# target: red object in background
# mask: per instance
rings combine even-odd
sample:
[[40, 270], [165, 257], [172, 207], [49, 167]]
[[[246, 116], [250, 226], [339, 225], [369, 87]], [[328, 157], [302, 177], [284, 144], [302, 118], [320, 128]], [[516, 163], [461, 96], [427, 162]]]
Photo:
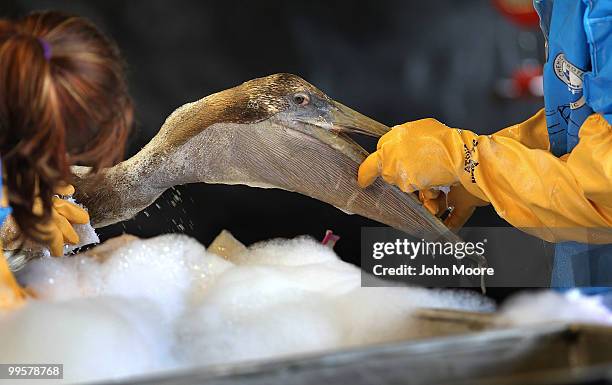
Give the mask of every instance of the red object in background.
[[504, 78], [499, 80], [496, 85], [495, 89], [497, 96], [509, 99], [514, 99], [522, 97], [543, 97], [543, 87], [542, 66], [535, 64], [524, 64], [513, 71], [510, 78]]
[[533, 28], [539, 26], [539, 17], [533, 6], [532, 0], [492, 0], [497, 9], [507, 18], [513, 22], [523, 27]]
[[531, 65], [526, 65], [516, 69], [512, 75], [512, 80], [518, 96], [542, 96], [543, 92], [542, 79], [542, 75], [543, 71], [541, 66]]
[[[542, 66], [538, 57], [535, 38], [525, 39], [531, 36], [539, 26], [539, 17], [533, 5], [532, 0], [492, 0], [493, 5], [504, 17], [517, 26], [531, 31], [522, 31], [517, 34], [517, 46], [505, 49], [515, 49], [518, 57], [516, 61], [517, 63], [510, 76], [498, 80], [495, 89], [497, 96], [504, 98], [513, 99], [528, 96], [543, 97], [543, 89]], [[531, 45], [526, 43], [533, 40]]]

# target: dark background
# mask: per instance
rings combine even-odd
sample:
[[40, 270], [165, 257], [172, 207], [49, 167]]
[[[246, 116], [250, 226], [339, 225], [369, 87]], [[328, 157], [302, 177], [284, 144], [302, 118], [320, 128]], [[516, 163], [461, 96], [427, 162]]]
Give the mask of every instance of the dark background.
[[[11, 17], [42, 9], [62, 10], [89, 18], [116, 40], [129, 66], [128, 77], [137, 112], [137, 126], [131, 140], [130, 153], [136, 152], [156, 133], [166, 117], [178, 106], [250, 79], [278, 72], [290, 72], [300, 75], [335, 99], [389, 125], [425, 117], [434, 117], [451, 126], [489, 133], [525, 119], [540, 109], [544, 102], [538, 98], [507, 99], [497, 96], [495, 91], [501, 81], [526, 60], [541, 60], [544, 42], [538, 29], [525, 30], [506, 20], [488, 0], [440, 1], [276, 1], [82, 1], [4, 0], [0, 5], [0, 16]], [[249, 243], [274, 237], [291, 237], [307, 233], [320, 239], [328, 228], [342, 237], [335, 248], [344, 259], [358, 264], [360, 227], [376, 223], [360, 217], [347, 215], [328, 205], [294, 193], [245, 187], [200, 184], [180, 187], [163, 195], [156, 204], [133, 220], [104, 229], [101, 234], [106, 237], [126, 231], [143, 237], [169, 232], [186, 232], [207, 245], [221, 229], [228, 229], [242, 242]], [[505, 225], [490, 208], [482, 208], [470, 222], [471, 226]], [[375, 142], [365, 142], [371, 151]]]

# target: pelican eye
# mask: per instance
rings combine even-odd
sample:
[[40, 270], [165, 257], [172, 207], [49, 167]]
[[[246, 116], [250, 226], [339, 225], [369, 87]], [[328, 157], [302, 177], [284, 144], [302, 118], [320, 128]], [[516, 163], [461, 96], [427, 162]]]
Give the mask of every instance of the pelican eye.
[[308, 104], [309, 104], [310, 100], [309, 96], [307, 94], [303, 93], [299, 92], [301, 93], [296, 93], [293, 97], [293, 102], [297, 105], [304, 106]]

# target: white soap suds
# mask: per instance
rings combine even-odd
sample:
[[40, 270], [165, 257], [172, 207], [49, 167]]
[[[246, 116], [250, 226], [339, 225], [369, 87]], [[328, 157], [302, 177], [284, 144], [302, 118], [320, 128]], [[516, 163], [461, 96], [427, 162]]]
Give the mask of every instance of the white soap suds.
[[[177, 365], [170, 346], [172, 339], [171, 330], [167, 328], [160, 328], [159, 323], [163, 318], [157, 307], [145, 300], [130, 300], [113, 297], [98, 297], [90, 299], [77, 299], [59, 302], [36, 301], [17, 311], [2, 315], [0, 323], [0, 339], [2, 343], [0, 350], [0, 362], [5, 363], [35, 364], [40, 363], [63, 363], [64, 381], [54, 380], [18, 380], [19, 384], [72, 383], [83, 381], [96, 381], [125, 378], [174, 368]], [[0, 384], [16, 384], [15, 380], [0, 380]]]
[[[113, 239], [80, 255], [60, 258], [45, 258], [31, 262], [20, 274], [20, 280], [37, 293], [38, 297], [19, 310], [0, 314], [0, 362], [32, 363], [55, 362], [64, 364], [65, 383], [121, 378], [179, 368], [273, 358], [413, 338], [419, 334], [415, 310], [426, 307], [476, 311], [493, 310], [493, 304], [482, 296], [469, 292], [402, 287], [361, 287], [361, 271], [356, 267], [341, 261], [331, 249], [310, 238], [266, 241], [245, 248], [227, 233], [223, 233], [224, 240], [213, 243], [214, 255], [193, 239], [183, 235], [165, 235], [146, 240], [125, 236]], [[522, 316], [510, 307], [503, 313], [511, 324], [523, 322]], [[554, 315], [552, 311], [533, 321], [544, 321]], [[518, 304], [517, 308], [528, 309], [531, 304]]]
[[600, 324], [612, 326], [612, 312], [602, 302], [602, 296], [585, 296], [575, 289], [564, 293], [545, 290], [522, 293], [511, 298], [501, 307], [497, 323], [517, 326], [554, 322]]

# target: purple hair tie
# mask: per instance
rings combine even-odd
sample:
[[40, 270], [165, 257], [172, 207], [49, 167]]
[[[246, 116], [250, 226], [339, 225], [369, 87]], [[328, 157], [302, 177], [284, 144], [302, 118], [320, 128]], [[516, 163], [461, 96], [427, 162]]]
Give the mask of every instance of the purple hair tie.
[[52, 53], [51, 51], [51, 47], [47, 41], [42, 38], [38, 38], [38, 40], [43, 50], [43, 53], [45, 60], [49, 61], [51, 58]]

